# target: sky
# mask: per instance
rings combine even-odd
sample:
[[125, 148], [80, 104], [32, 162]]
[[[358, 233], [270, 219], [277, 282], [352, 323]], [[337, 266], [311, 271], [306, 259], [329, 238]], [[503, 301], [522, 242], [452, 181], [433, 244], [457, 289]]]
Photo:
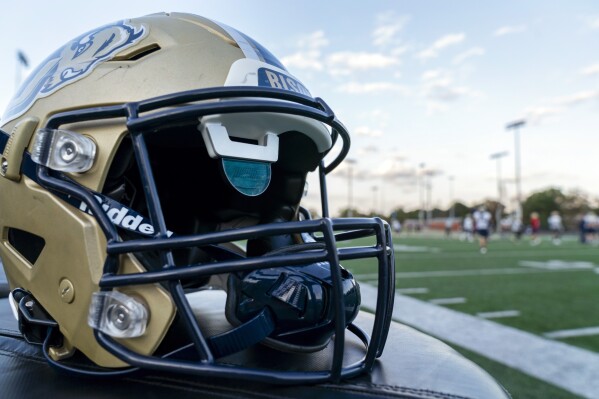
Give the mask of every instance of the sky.
[[[446, 209], [452, 201], [460, 201], [472, 206], [486, 199], [497, 200], [500, 180], [505, 192], [504, 202], [513, 206], [516, 193], [516, 140], [520, 149], [520, 178], [523, 196], [554, 186], [565, 191], [579, 190], [593, 198], [599, 198], [597, 171], [599, 164], [599, 2], [591, 1], [508, 0], [491, 2], [414, 0], [410, 1], [282, 1], [266, 0], [176, 1], [105, 0], [100, 3], [58, 0], [51, 2], [14, 2], [0, 14], [0, 54], [5, 55], [0, 65], [0, 110], [6, 107], [18, 82], [50, 53], [78, 35], [106, 23], [162, 11], [192, 12], [235, 27], [268, 48], [314, 95], [324, 98], [352, 135], [351, 162], [342, 165], [330, 175], [328, 189], [332, 214], [350, 205], [362, 211], [388, 214], [392, 208], [416, 209], [425, 202]], [[307, 205], [316, 204], [318, 181], [311, 176]], [[527, 123], [517, 133], [505, 126], [520, 119]], [[18, 49], [25, 54], [31, 67], [21, 67], [16, 56]], [[508, 153], [497, 160], [490, 157], [495, 153]]]

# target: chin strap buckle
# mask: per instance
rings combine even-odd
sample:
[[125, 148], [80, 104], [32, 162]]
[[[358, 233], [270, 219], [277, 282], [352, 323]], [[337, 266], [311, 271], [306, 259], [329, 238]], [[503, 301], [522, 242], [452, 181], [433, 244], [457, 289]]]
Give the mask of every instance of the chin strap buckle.
[[48, 328], [58, 328], [57, 322], [51, 318], [45, 310], [35, 299], [29, 292], [21, 288], [18, 288], [12, 291], [10, 295], [14, 304], [16, 304], [16, 308], [19, 330], [27, 342], [33, 344], [43, 344], [48, 334]]

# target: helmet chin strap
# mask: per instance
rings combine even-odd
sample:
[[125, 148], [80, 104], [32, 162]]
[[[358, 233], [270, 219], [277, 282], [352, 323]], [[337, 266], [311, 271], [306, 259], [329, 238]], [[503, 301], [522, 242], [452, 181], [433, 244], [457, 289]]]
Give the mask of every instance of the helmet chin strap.
[[262, 341], [270, 335], [275, 330], [275, 323], [271, 311], [266, 307], [253, 318], [246, 322], [226, 332], [208, 338], [207, 342], [215, 358], [224, 357], [248, 348]]

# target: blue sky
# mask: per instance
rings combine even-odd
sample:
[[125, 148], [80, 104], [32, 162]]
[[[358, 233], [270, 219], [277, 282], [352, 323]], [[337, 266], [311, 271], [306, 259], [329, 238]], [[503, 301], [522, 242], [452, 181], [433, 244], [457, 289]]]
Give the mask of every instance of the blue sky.
[[[109, 22], [159, 11], [182, 11], [195, 13], [223, 22], [253, 37], [277, 56], [312, 92], [326, 100], [352, 134], [353, 143], [349, 158], [354, 159], [354, 204], [363, 210], [387, 211], [392, 207], [416, 208], [421, 200], [417, 177], [424, 171], [432, 175], [432, 204], [446, 208], [452, 198], [471, 204], [486, 198], [497, 198], [497, 163], [489, 158], [492, 153], [508, 150], [509, 154], [500, 161], [508, 199], [514, 197], [514, 134], [505, 130], [506, 123], [523, 118], [528, 122], [521, 132], [522, 191], [526, 194], [552, 186], [567, 190], [578, 189], [599, 198], [596, 172], [599, 162], [599, 18], [599, 3], [591, 1], [512, 1], [490, 2], [460, 1], [300, 1], [104, 1], [95, 6], [85, 2], [59, 1], [33, 6], [27, 2], [16, 3], [0, 15], [0, 53], [5, 57], [0, 66], [0, 109], [5, 107], [13, 92], [17, 73], [16, 51], [21, 48], [34, 66], [62, 44], [83, 32]], [[347, 170], [341, 167], [329, 180], [332, 211], [348, 205]], [[308, 200], [314, 201], [314, 191]]]

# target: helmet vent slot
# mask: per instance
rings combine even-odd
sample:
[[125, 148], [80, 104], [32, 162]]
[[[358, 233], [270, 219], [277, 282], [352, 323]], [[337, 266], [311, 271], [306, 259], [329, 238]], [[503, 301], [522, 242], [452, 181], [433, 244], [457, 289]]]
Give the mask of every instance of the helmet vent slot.
[[135, 61], [145, 57], [161, 49], [161, 47], [157, 43], [153, 43], [146, 46], [139, 48], [133, 50], [127, 53], [121, 54], [112, 58], [109, 62], [112, 61]]
[[45, 245], [45, 240], [41, 237], [26, 231], [14, 228], [8, 228], [8, 241], [11, 246], [32, 265], [35, 264]]

